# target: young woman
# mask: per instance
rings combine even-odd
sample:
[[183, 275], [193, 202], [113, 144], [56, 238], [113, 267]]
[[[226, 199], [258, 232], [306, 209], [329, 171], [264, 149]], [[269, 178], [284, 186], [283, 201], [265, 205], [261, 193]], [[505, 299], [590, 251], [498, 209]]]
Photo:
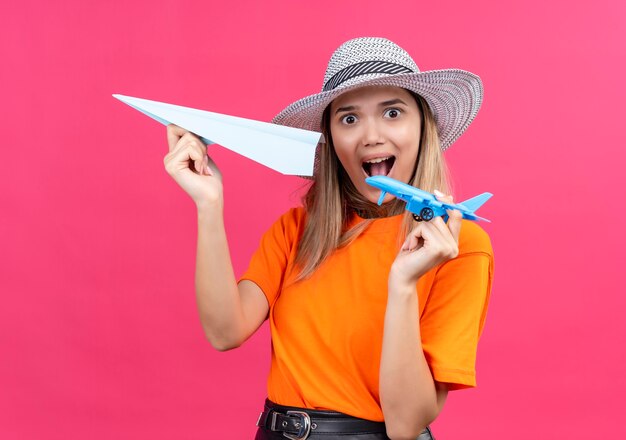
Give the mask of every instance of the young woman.
[[223, 192], [220, 172], [206, 153], [206, 147], [195, 135], [173, 125], [168, 126], [169, 153], [164, 161], [168, 172], [197, 204], [199, 221], [196, 278], [197, 300], [203, 327], [212, 345], [220, 351], [239, 347], [269, 317], [272, 340], [272, 357], [265, 408], [258, 419], [256, 439], [433, 439], [429, 424], [440, 414], [449, 391], [475, 386], [476, 346], [484, 325], [493, 275], [493, 253], [488, 235], [475, 223], [463, 219], [458, 211], [449, 210], [447, 223], [440, 217], [416, 223], [402, 202], [387, 194], [381, 207], [376, 204], [380, 191], [365, 183], [367, 175], [385, 175], [437, 194], [440, 200], [452, 203], [443, 152], [467, 129], [482, 103], [482, 83], [476, 75], [456, 68], [421, 72], [406, 51], [384, 38], [359, 38], [343, 43], [330, 58], [321, 92], [296, 101], [276, 116], [273, 122], [323, 132], [325, 140], [319, 145], [313, 180], [302, 207], [293, 208], [279, 218], [264, 235], [246, 273], [237, 281], [233, 273], [223, 221]]

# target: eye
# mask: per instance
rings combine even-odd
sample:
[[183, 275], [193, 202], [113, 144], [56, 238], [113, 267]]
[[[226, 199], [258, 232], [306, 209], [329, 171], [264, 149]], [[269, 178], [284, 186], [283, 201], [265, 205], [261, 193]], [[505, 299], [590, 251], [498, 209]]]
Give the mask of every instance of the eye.
[[341, 120], [342, 123], [348, 125], [354, 124], [357, 120], [356, 116], [351, 114], [349, 114], [342, 117]]
[[401, 112], [399, 109], [395, 108], [390, 108], [386, 110], [384, 114], [385, 117], [388, 117], [393, 119], [399, 117]]

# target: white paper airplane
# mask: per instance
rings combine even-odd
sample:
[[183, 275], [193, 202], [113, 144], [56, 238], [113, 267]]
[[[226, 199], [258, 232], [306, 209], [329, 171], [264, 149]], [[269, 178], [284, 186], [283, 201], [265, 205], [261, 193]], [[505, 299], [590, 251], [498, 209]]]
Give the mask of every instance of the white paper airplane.
[[206, 144], [216, 143], [235, 152], [284, 174], [304, 176], [312, 176], [316, 147], [322, 137], [321, 133], [233, 116], [211, 112], [128, 96], [113, 94], [114, 97], [165, 125], [173, 123], [201, 137]]

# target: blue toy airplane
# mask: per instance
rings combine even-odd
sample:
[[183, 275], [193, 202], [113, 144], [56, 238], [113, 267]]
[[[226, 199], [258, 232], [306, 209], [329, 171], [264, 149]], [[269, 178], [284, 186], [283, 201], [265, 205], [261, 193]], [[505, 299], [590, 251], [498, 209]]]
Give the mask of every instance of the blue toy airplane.
[[457, 204], [449, 204], [439, 201], [433, 194], [386, 176], [379, 175], [366, 178], [366, 183], [382, 190], [381, 196], [378, 201], [378, 205], [381, 205], [387, 193], [391, 193], [398, 198], [406, 202], [406, 209], [413, 213], [413, 216], [416, 221], [428, 221], [432, 219], [436, 216], [443, 216], [444, 221], [447, 221], [447, 216], [446, 210], [451, 209], [459, 210], [465, 219], [474, 220], [491, 221], [473, 214], [476, 210], [492, 197], [491, 193], [486, 192], [467, 200]]

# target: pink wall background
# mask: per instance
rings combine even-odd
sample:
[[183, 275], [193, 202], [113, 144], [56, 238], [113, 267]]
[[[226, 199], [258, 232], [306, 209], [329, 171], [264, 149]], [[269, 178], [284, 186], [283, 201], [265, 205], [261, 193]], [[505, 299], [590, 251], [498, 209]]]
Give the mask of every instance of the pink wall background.
[[[110, 97], [114, 92], [267, 121], [288, 103], [320, 89], [326, 61], [341, 42], [360, 35], [386, 36], [409, 50], [422, 70], [458, 67], [480, 74], [485, 84], [485, 102], [473, 125], [446, 154], [455, 176], [457, 201], [486, 190], [496, 194], [481, 212], [494, 223], [483, 225], [491, 236], [496, 256], [495, 282], [486, 326], [477, 357], [477, 389], [452, 392], [434, 428], [437, 439], [622, 438], [626, 433], [622, 419], [626, 329], [623, 273], [625, 136], [624, 132], [626, 8], [619, 0], [552, 1], [344, 2], [40, 1], [1, 2], [0, 67], [2, 143], [0, 183], [0, 439], [172, 439], [251, 438], [264, 399], [270, 347], [267, 324], [239, 350], [216, 353], [205, 340], [197, 316], [194, 294], [196, 219], [194, 203], [165, 172], [163, 162], [167, 149], [164, 127]], [[241, 274], [262, 233], [281, 212], [296, 204], [303, 180], [278, 174], [216, 146], [210, 151], [225, 174], [226, 220], [236, 273]]]

